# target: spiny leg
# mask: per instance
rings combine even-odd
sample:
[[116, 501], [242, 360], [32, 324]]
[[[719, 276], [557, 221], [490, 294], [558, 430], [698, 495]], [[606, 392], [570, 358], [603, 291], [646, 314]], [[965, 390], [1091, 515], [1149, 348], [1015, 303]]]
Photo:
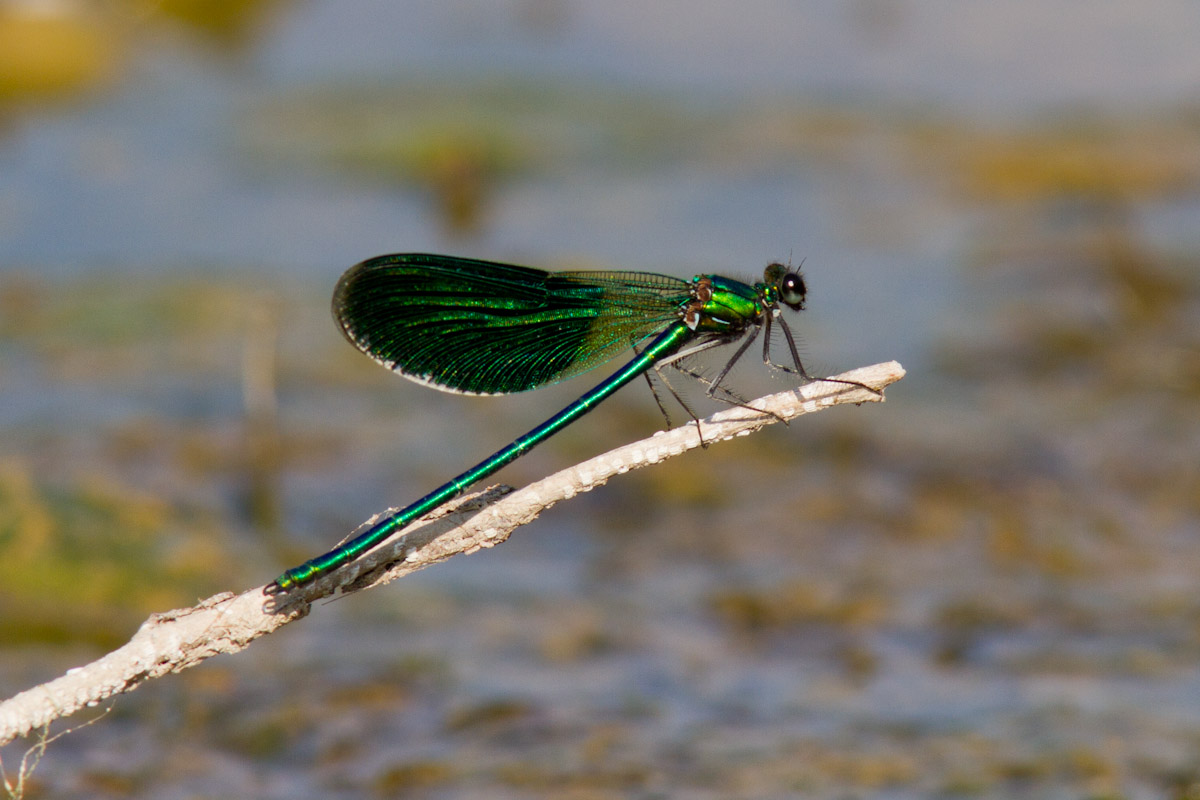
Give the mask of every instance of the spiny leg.
[[[662, 416], [666, 424], [666, 429], [670, 430], [674, 427], [671, 418], [650, 376], [649, 371], [645, 371], [643, 375]], [[663, 381], [675, 398], [693, 418], [695, 418], [690, 409], [681, 399], [670, 384], [664, 379]], [[640, 355], [641, 351], [636, 343], [631, 343], [631, 346], [635, 353]], [[662, 378], [658, 364], [654, 364], [654, 372]]]
[[[682, 396], [674, 387], [666, 376], [665, 372], [660, 368], [664, 365], [655, 365], [654, 370], [656, 375], [671, 394], [675, 400], [685, 411], [695, 423], [701, 446], [707, 449], [708, 443], [704, 440], [699, 418], [690, 406]], [[673, 363], [669, 365], [683, 371], [677, 364]]]
[[674, 427], [669, 414], [656, 389], [650, 377], [649, 372], [645, 372], [643, 375], [661, 414], [666, 424], [666, 429], [670, 430]]
[[765, 318], [765, 331], [763, 350], [763, 361], [769, 367], [783, 372], [797, 375], [808, 382], [819, 381], [834, 382], [866, 389], [874, 394], [882, 396], [882, 391], [857, 381], [826, 377], [818, 378], [810, 375], [804, 367], [802, 362], [792, 332], [784, 319], [778, 319], [779, 326], [783, 332], [796, 368], [793, 368], [773, 362], [770, 356], [770, 337], [772, 320], [769, 314]]
[[[723, 381], [734, 365], [745, 353], [753, 342], [758, 331], [755, 327], [738, 347], [736, 351], [720, 371], [716, 378], [711, 380], [682, 364], [683, 360], [698, 353], [728, 343], [729, 338], [716, 336], [663, 359], [654, 365], [655, 373], [682, 408], [687, 412], [697, 426], [702, 446], [708, 447], [704, 440], [699, 417], [667, 378], [663, 368], [669, 366], [706, 386], [706, 396], [716, 401], [743, 408], [761, 414], [765, 413], [788, 425], [787, 420], [775, 413], [758, 408], [725, 386]], [[648, 373], [645, 374], [660, 410], [669, 423], [670, 419]]]
[[[666, 376], [663, 367], [669, 366], [695, 378], [706, 385], [711, 384], [708, 380], [694, 371], [681, 366], [680, 361], [690, 356], [724, 343], [721, 338], [714, 338], [707, 341], [703, 341], [656, 363], [654, 367], [655, 374], [672, 395], [676, 401], [688, 414], [696, 425], [701, 446], [706, 448], [708, 444], [704, 439], [699, 417]], [[669, 418], [647, 372], [645, 374], [660, 409], [669, 422]], [[723, 389], [730, 395], [737, 398], [733, 393]], [[740, 398], [732, 402], [741, 404]], [[715, 398], [721, 400], [725, 398]]]
[[[708, 397], [718, 401], [748, 409], [756, 412], [769, 414], [779, 421], [787, 425], [787, 420], [777, 414], [757, 408], [753, 406], [723, 385], [723, 381], [737, 362], [745, 353], [753, 343], [759, 332], [757, 325], [746, 335], [744, 340], [714, 379], [710, 381], [689, 370], [688, 372], [708, 386], [706, 393]], [[717, 395], [718, 390], [724, 393], [724, 397]]]
[[[705, 395], [716, 401], [750, 410], [759, 413], [769, 414], [785, 425], [789, 424], [788, 420], [772, 412], [755, 407], [747, 400], [731, 390], [727, 386], [717, 384], [700, 373], [679, 364], [673, 363], [670, 366], [708, 387]], [[721, 395], [715, 393], [719, 391]]]
[[[716, 385], [714, 381], [699, 372], [677, 363], [667, 365], [711, 389], [706, 389], [706, 396], [710, 396], [712, 399], [732, 405], [741, 405], [749, 408], [748, 401], [724, 385]], [[718, 390], [723, 396], [715, 395]]]
[[756, 326], [745, 336], [745, 340], [740, 344], [735, 352], [718, 374], [709, 387], [708, 394], [710, 397], [714, 397], [715, 387], [720, 386], [725, 378], [739, 359], [743, 356], [746, 351], [754, 341], [759, 332], [759, 328]]
[[[661, 368], [664, 364], [654, 364], [654, 372], [671, 394], [679, 405], [683, 408], [696, 424], [701, 446], [706, 448], [708, 443], [704, 440], [698, 417], [695, 413], [666, 377]], [[643, 375], [669, 430], [673, 427], [672, 420], [647, 370]], [[676, 368], [683, 370], [675, 364], [670, 365]], [[633, 350], [638, 351], [635, 345]]]

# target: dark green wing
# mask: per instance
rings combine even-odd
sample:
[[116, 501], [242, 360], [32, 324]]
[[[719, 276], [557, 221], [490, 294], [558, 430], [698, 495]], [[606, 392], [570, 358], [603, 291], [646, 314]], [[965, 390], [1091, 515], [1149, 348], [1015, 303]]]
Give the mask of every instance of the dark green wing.
[[642, 272], [548, 272], [526, 267], [438, 255], [398, 254], [372, 258], [349, 269], [338, 282], [333, 297], [333, 314], [348, 339], [364, 352], [403, 376], [446, 391], [481, 394], [500, 394], [525, 391], [588, 371], [679, 318], [681, 305], [689, 299], [689, 282], [677, 278]]

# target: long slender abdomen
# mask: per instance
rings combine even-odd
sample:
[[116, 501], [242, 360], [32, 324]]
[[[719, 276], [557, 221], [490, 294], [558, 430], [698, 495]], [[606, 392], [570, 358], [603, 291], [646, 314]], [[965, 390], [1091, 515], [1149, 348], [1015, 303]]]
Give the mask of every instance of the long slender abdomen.
[[309, 582], [356, 559], [402, 528], [459, 495], [468, 487], [491, 475], [585, 414], [624, 385], [653, 367], [655, 363], [677, 351], [696, 335], [682, 322], [676, 322], [660, 334], [636, 357], [615, 373], [554, 416], [481, 462], [403, 509], [375, 523], [371, 528], [342, 545], [299, 566], [286, 571], [264, 589], [265, 594], [273, 596], [284, 593]]

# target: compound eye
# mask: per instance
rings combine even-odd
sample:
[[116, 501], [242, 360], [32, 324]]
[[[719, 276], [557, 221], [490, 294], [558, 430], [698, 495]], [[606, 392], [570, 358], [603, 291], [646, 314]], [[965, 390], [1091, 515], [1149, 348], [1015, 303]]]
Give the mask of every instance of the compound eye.
[[806, 286], [802, 277], [796, 273], [787, 273], [780, 283], [780, 298], [782, 302], [791, 307], [797, 309], [803, 306], [806, 296]]

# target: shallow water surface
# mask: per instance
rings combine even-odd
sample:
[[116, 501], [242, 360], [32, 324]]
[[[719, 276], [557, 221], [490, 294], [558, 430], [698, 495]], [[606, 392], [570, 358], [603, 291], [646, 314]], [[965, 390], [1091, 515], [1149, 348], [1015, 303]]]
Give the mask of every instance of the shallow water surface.
[[[54, 23], [87, 29], [96, 59], [2, 95], [7, 120], [0, 151], [0, 695], [15, 694], [123, 643], [147, 614], [257, 584], [325, 548], [371, 513], [415, 498], [561, 408], [605, 372], [517, 398], [452, 398], [395, 378], [346, 346], [328, 317], [328, 293], [343, 268], [382, 251], [433, 250], [561, 268], [614, 268], [756, 277], [771, 259], [804, 264], [811, 304], [792, 324], [816, 373], [896, 358], [910, 371], [882, 405], [838, 408], [634, 473], [553, 509], [502, 546], [330, 604], [249, 649], [121, 696], [102, 720], [51, 743], [29, 797], [788, 797], [1188, 797], [1200, 787], [1200, 470], [1200, 282], [1194, 5], [1161, 1], [1137, 6], [1004, 2], [985, 12], [936, 4], [667, 4], [656, 10], [557, 3], [355, 3], [242, 3], [211, 19], [174, 8]], [[650, 394], [634, 385], [497, 477], [517, 486], [662, 426]], [[747, 395], [783, 388], [750, 357], [735, 378]], [[1, 751], [10, 777], [28, 741]]]

